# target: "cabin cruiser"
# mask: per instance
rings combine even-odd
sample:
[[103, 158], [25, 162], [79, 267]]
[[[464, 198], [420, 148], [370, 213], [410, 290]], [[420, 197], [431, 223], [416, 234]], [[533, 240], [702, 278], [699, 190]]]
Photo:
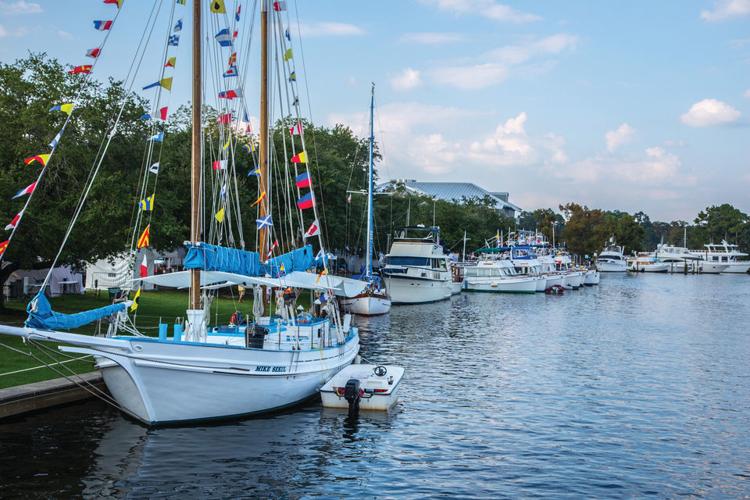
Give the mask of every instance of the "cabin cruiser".
[[510, 247], [508, 256], [512, 263], [516, 271], [520, 275], [531, 276], [538, 277], [536, 292], [543, 292], [548, 288], [547, 277], [542, 271], [542, 264], [539, 260], [533, 247], [525, 245], [515, 246]]
[[447, 299], [451, 296], [453, 280], [448, 256], [444, 254], [443, 249], [439, 242], [439, 228], [420, 226], [404, 228], [399, 236], [394, 240], [389, 253], [385, 258], [385, 264], [381, 271], [393, 304], [415, 304], [433, 302]]
[[617, 246], [612, 236], [608, 244], [596, 259], [595, 265], [597, 270], [600, 272], [623, 272], [627, 271], [627, 262], [624, 256], [624, 247], [618, 245]]
[[468, 266], [464, 268], [464, 289], [471, 291], [476, 291], [510, 293], [536, 293], [538, 281], [545, 281], [543, 277], [519, 275], [509, 259], [488, 258], [479, 261], [475, 266]]
[[584, 285], [589, 286], [598, 285], [600, 282], [600, 272], [595, 269], [586, 269], [584, 277]]
[[692, 254], [700, 256], [704, 261], [723, 265], [727, 266], [720, 272], [724, 273], [741, 274], [747, 274], [750, 269], [750, 260], [739, 260], [749, 255], [738, 250], [738, 246], [734, 244], [730, 244], [723, 240], [720, 244], [715, 244], [711, 243], [704, 245], [706, 250], [691, 251]]
[[669, 271], [670, 267], [668, 263], [660, 262], [657, 259], [652, 253], [640, 253], [636, 258], [631, 261], [628, 270], [636, 272], [644, 272], [665, 273]]
[[659, 244], [655, 253], [656, 258], [660, 262], [668, 264], [668, 270], [671, 272], [676, 272], [716, 274], [723, 272], [728, 266], [727, 264], [703, 260], [701, 255], [690, 252], [687, 248], [664, 244]]

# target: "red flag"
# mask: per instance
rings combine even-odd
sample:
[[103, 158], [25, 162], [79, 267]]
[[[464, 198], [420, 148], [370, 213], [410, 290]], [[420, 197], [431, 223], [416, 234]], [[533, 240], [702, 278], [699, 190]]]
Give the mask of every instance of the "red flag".
[[6, 240], [2, 242], [0, 242], [0, 257], [3, 255], [7, 248], [9, 244], [10, 240]]
[[306, 238], [318, 235], [320, 233], [320, 229], [319, 224], [317, 219], [316, 218], [304, 234], [304, 238]]
[[296, 124], [289, 128], [291, 136], [297, 135], [301, 135], [302, 131], [302, 124], [298, 122]]
[[230, 56], [228, 60], [228, 66], [236, 66], [237, 56], [236, 52], [233, 52]]
[[222, 114], [217, 117], [217, 122], [220, 124], [227, 124], [231, 123], [232, 117], [232, 113], [224, 113], [226, 114]]
[[141, 263], [139, 273], [141, 278], [144, 278], [148, 276], [148, 266], [147, 257], [144, 253], [143, 259]]
[[280, 0], [278, 1], [274, 1], [273, 4], [273, 10], [276, 11], [285, 11], [286, 9], [286, 1]]
[[81, 65], [75, 67], [68, 72], [70, 74], [90, 74], [92, 70], [93, 65]]
[[227, 166], [227, 160], [215, 160], [217, 161], [213, 161], [212, 167], [214, 171], [222, 170], [226, 170]]
[[15, 215], [9, 223], [5, 226], [5, 230], [11, 230], [15, 228], [20, 220], [23, 214], [23, 210], [16, 215]]
[[275, 247], [276, 249], [279, 245], [278, 240], [274, 240], [274, 241], [270, 247], [268, 252], [267, 255], [267, 259], [271, 258], [273, 255]]
[[94, 58], [94, 59], [98, 58], [101, 53], [101, 48], [93, 48], [88, 50], [87, 49], [86, 56], [89, 57]]
[[119, 8], [117, 9], [121, 8], [123, 0], [104, 0], [103, 3], [106, 4], [110, 4], [115, 5]]
[[168, 107], [161, 107], [159, 111], [161, 120], [164, 121], [168, 120], [167, 119], [168, 113]]

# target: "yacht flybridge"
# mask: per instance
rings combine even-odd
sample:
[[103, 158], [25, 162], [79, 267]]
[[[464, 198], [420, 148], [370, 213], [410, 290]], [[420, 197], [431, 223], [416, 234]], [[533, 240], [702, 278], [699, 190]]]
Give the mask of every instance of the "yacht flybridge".
[[747, 274], [750, 269], [750, 260], [742, 260], [747, 258], [748, 254], [738, 250], [738, 246], [734, 244], [730, 244], [724, 240], [719, 244], [710, 243], [705, 245], [705, 250], [699, 250], [691, 251], [692, 254], [700, 256], [704, 261], [727, 266], [720, 272], [735, 274]]
[[[191, 227], [184, 272], [144, 277], [134, 282], [132, 299], [77, 314], [56, 314], [42, 292], [31, 301], [25, 327], [0, 326], [0, 333], [23, 337], [32, 344], [41, 341], [59, 342], [63, 352], [93, 355], [111, 395], [97, 394], [131, 416], [147, 424], [229, 418], [285, 408], [315, 395], [325, 382], [356, 358], [359, 348], [358, 331], [338, 309], [337, 296], [352, 297], [363, 292], [368, 283], [329, 275], [305, 145], [285, 3], [261, 1], [260, 24], [260, 123], [258, 136], [248, 136], [234, 119], [247, 113], [237, 73], [245, 60], [237, 41], [239, 9], [234, 16], [222, 15], [223, 4], [192, 0], [193, 61], [192, 98]], [[173, 336], [168, 336], [167, 325], [161, 325], [159, 338], [144, 336], [134, 323], [133, 313], [137, 312], [142, 282], [189, 289], [189, 304], [185, 321], [174, 324]], [[235, 158], [247, 154], [258, 182], [256, 203], [257, 251], [244, 250]], [[208, 325], [210, 304], [219, 289], [238, 285], [253, 288], [253, 316], [234, 315], [230, 325]], [[274, 86], [287, 85], [287, 101], [280, 99], [278, 116], [290, 117], [284, 152], [271, 150], [268, 89], [275, 74]], [[159, 166], [157, 160], [164, 134], [163, 123], [148, 125], [157, 133], [147, 142], [139, 198], [155, 192]], [[132, 265], [159, 229], [159, 219], [149, 210], [140, 210], [132, 231]], [[203, 128], [201, 112], [205, 92], [202, 65], [212, 66], [227, 78], [205, 79], [220, 87], [213, 96], [220, 113], [218, 124]], [[110, 320], [106, 337], [63, 332], [100, 320]], [[172, 89], [172, 76], [164, 83], [169, 64], [159, 65], [160, 82], [145, 88], [160, 87], [152, 106], [155, 117], [160, 107], [161, 88]], [[182, 18], [177, 22], [172, 9], [164, 39], [167, 50], [180, 40], [172, 31], [182, 30]], [[307, 290], [315, 297], [313, 310], [300, 312], [295, 301], [298, 290]], [[442, 285], [442, 267], [448, 264], [433, 256], [425, 257], [429, 266], [437, 265], [433, 281]], [[82, 210], [98, 169], [88, 178], [78, 210]], [[202, 58], [202, 41], [219, 45], [207, 51], [215, 57]], [[201, 34], [204, 27], [221, 29], [216, 36]], [[106, 136], [116, 140], [116, 122]], [[292, 182], [270, 182], [281, 177]], [[284, 218], [275, 225], [272, 216]], [[203, 16], [214, 16], [204, 24]], [[271, 200], [278, 204], [272, 212]]]
[[392, 245], [389, 253], [385, 258], [385, 266], [381, 269], [387, 289], [394, 304], [413, 304], [433, 302], [447, 299], [451, 297], [453, 280], [448, 256], [444, 253], [439, 241], [439, 227], [412, 226], [403, 229]]

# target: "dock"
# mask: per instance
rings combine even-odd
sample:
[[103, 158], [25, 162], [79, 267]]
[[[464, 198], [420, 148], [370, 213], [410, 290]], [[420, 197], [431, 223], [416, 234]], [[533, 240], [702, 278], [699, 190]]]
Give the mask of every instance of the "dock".
[[[83, 400], [93, 397], [91, 393], [85, 389], [65, 378], [58, 378], [50, 380], [32, 383], [4, 389], [0, 389], [0, 420], [60, 405]], [[100, 372], [97, 371], [79, 375], [75, 378], [82, 383], [88, 383], [106, 391]]]

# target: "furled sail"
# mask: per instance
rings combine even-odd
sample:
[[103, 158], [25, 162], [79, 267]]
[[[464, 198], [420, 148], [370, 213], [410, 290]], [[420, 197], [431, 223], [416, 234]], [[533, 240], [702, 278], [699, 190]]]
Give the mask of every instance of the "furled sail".
[[101, 318], [109, 316], [127, 308], [127, 303], [119, 303], [99, 308], [72, 314], [66, 314], [53, 311], [51, 306], [47, 298], [43, 293], [39, 293], [27, 306], [27, 311], [29, 315], [25, 323], [26, 327], [48, 330], [67, 330], [77, 328], [95, 321]]
[[266, 263], [261, 263], [259, 253], [204, 243], [197, 245], [187, 244], [188, 252], [184, 260], [186, 269], [200, 269], [206, 271], [217, 271], [238, 274], [246, 276], [267, 276], [276, 277], [296, 271], [304, 271], [312, 267], [314, 260], [312, 245], [308, 245], [268, 260]]

